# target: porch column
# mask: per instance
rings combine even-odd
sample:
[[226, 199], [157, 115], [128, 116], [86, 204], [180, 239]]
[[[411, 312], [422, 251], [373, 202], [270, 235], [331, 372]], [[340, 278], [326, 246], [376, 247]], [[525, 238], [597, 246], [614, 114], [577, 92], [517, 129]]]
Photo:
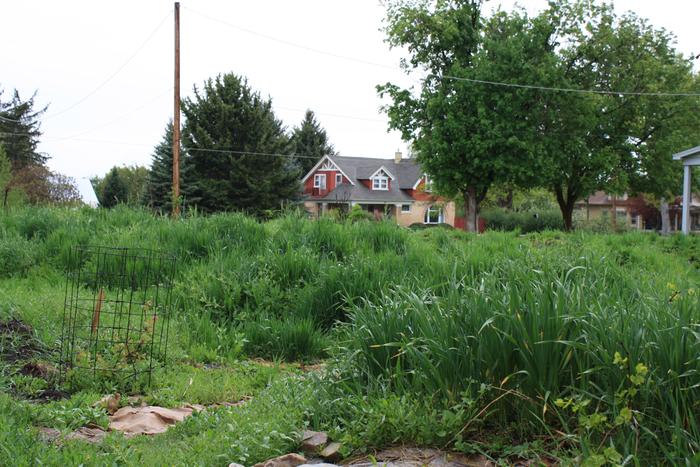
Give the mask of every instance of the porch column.
[[682, 206], [682, 234], [690, 234], [690, 208], [692, 200], [691, 191], [691, 165], [684, 165], [683, 195]]
[[326, 214], [328, 210], [328, 203], [324, 202], [323, 204], [322, 202], [322, 206], [321, 211], [322, 209], [322, 214]]

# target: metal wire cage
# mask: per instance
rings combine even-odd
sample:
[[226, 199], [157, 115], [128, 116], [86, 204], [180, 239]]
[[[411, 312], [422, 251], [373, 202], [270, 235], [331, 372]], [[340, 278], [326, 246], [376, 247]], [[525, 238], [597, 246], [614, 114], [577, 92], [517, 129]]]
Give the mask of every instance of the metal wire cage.
[[69, 257], [61, 335], [61, 380], [65, 381], [67, 375], [76, 374], [110, 379], [122, 384], [146, 376], [146, 384], [150, 385], [153, 369], [166, 363], [169, 330], [168, 326], [172, 288], [176, 262], [174, 257], [155, 250], [96, 246], [76, 246], [71, 249]]

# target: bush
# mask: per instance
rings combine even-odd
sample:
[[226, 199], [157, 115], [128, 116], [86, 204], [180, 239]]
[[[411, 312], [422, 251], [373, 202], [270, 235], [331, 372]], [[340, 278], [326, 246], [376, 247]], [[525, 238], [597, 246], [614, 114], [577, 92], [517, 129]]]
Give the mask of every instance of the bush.
[[36, 258], [36, 245], [32, 242], [19, 236], [6, 233], [0, 232], [0, 277], [5, 276], [22, 276], [35, 264]]
[[556, 210], [510, 211], [504, 209], [495, 208], [484, 210], [480, 215], [487, 223], [487, 229], [491, 230], [508, 231], [518, 230], [523, 233], [538, 232], [548, 230], [562, 230], [564, 227], [563, 220], [560, 211]]

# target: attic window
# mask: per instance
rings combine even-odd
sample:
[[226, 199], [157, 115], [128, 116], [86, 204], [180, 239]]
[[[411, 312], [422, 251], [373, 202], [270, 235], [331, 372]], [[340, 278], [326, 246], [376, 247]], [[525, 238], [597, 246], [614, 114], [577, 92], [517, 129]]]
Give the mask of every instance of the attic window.
[[386, 191], [388, 190], [389, 178], [387, 174], [382, 170], [375, 175], [372, 179], [372, 190], [381, 190]]
[[343, 178], [342, 174], [338, 173], [337, 173], [335, 177], [335, 181], [336, 185], [342, 184], [342, 178]]
[[326, 174], [315, 174], [314, 177], [314, 183], [313, 187], [315, 188], [324, 189], [326, 188]]

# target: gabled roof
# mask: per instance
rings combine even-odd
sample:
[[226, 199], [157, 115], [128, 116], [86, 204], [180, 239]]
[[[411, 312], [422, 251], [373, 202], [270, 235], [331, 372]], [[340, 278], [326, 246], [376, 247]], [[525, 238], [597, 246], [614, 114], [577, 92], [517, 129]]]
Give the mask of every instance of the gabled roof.
[[[301, 179], [302, 183], [304, 182], [326, 162], [328, 161], [338, 168], [339, 171], [349, 180], [352, 185], [355, 185], [351, 177], [329, 156], [325, 156], [320, 159], [316, 165]], [[335, 158], [340, 157], [338, 156], [334, 156]]]
[[[411, 190], [423, 174], [419, 164], [415, 159], [403, 159], [398, 163], [393, 159], [354, 157], [332, 156], [331, 160], [352, 184], [342, 184], [322, 198], [313, 198], [331, 201], [349, 201], [409, 202], [413, 199], [401, 190]], [[361, 181], [371, 179], [379, 170], [384, 170], [392, 179], [389, 190], [371, 190], [365, 187]], [[301, 181], [306, 181], [321, 165], [324, 157]]]

